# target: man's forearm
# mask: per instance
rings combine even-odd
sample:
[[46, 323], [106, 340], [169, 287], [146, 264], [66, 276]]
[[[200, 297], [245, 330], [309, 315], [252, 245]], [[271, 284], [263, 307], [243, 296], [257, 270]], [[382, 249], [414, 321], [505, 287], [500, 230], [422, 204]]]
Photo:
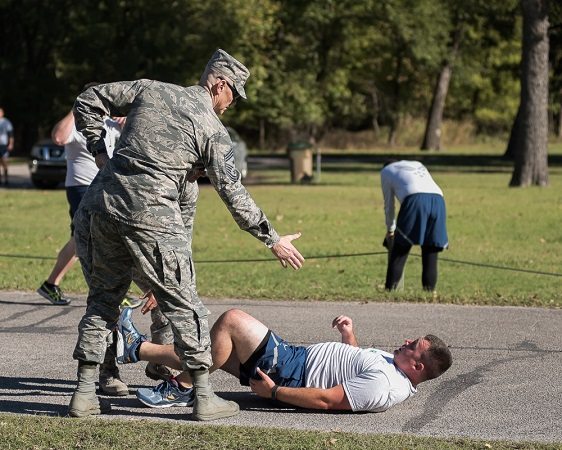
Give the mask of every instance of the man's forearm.
[[357, 340], [353, 332], [350, 333], [342, 334], [342, 343], [350, 345], [354, 347], [359, 347], [359, 345]]
[[276, 400], [289, 404], [303, 408], [328, 410], [337, 409], [351, 409], [349, 408], [342, 407], [342, 400], [341, 396], [334, 397], [334, 393], [331, 390], [315, 388], [294, 388], [281, 386], [276, 389]]

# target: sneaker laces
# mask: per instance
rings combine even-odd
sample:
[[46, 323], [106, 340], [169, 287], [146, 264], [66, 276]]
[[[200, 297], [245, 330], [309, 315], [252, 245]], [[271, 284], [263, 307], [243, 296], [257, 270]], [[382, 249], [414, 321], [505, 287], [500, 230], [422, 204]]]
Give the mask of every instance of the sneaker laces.
[[164, 398], [168, 397], [168, 394], [172, 391], [175, 386], [174, 387], [173, 381], [177, 384], [174, 379], [169, 381], [164, 381], [158, 385], [154, 388], [154, 392], [159, 394]]
[[164, 399], [173, 391], [177, 391], [183, 394], [187, 394], [191, 388], [185, 388], [179, 384], [175, 377], [171, 377], [169, 381], [164, 381], [158, 385], [154, 388], [154, 392], [158, 392]]
[[55, 285], [54, 288], [55, 294], [56, 292], [56, 297], [58, 301], [62, 301], [64, 296], [63, 292], [59, 286]]
[[58, 286], [53, 284], [50, 287], [45, 281], [41, 287], [42, 290], [46, 292], [49, 297], [56, 301], [60, 301], [62, 292]]

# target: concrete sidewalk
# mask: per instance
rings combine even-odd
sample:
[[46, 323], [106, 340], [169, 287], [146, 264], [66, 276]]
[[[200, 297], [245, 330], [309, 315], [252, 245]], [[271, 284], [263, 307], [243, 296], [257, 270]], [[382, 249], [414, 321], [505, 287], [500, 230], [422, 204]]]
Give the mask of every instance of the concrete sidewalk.
[[[217, 425], [235, 425], [317, 430], [334, 430], [363, 433], [406, 433], [423, 436], [464, 437], [562, 443], [562, 386], [558, 378], [562, 370], [562, 311], [531, 308], [454, 306], [409, 304], [285, 302], [227, 300], [205, 300], [214, 320], [225, 310], [236, 307], [251, 313], [292, 343], [305, 344], [339, 339], [339, 333], [330, 327], [331, 319], [343, 312], [353, 318], [360, 345], [392, 350], [406, 338], [431, 333], [438, 335], [450, 344], [455, 360], [453, 367], [441, 378], [420, 385], [418, 395], [382, 414], [323, 413], [275, 406], [257, 397], [230, 376], [220, 371], [213, 375], [214, 388], [226, 398], [238, 401], [242, 411], [237, 417], [211, 422]], [[60, 307], [50, 305], [35, 293], [0, 291], [1, 340], [3, 348], [0, 378], [0, 413], [64, 416], [75, 384], [76, 364], [71, 357], [76, 338], [76, 327], [85, 309], [85, 297], [77, 298], [70, 306]], [[122, 378], [130, 384], [130, 396], [111, 399], [114, 411], [100, 420], [141, 418], [168, 421], [189, 421], [191, 408], [148, 409], [138, 402], [134, 394], [137, 387], [155, 384], [144, 376], [144, 363], [122, 366]], [[135, 311], [135, 322], [145, 332], [149, 332], [149, 318]]]

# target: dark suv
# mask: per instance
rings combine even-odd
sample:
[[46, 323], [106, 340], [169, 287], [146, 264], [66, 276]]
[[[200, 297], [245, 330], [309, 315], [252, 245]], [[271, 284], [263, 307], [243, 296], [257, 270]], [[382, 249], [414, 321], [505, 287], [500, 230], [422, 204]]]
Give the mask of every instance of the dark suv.
[[65, 181], [66, 173], [66, 154], [63, 146], [58, 145], [49, 139], [45, 139], [38, 142], [32, 147], [29, 164], [30, 173], [32, 182], [35, 187], [43, 189], [55, 189], [60, 183]]

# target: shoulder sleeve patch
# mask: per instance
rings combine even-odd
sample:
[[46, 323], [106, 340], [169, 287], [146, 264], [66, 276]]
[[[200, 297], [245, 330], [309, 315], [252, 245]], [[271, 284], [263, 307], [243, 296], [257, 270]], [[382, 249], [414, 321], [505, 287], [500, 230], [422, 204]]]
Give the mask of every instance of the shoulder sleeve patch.
[[232, 147], [228, 151], [225, 155], [225, 170], [227, 175], [231, 181], [235, 182], [239, 180], [240, 174], [236, 168], [235, 164], [234, 155], [234, 151]]

